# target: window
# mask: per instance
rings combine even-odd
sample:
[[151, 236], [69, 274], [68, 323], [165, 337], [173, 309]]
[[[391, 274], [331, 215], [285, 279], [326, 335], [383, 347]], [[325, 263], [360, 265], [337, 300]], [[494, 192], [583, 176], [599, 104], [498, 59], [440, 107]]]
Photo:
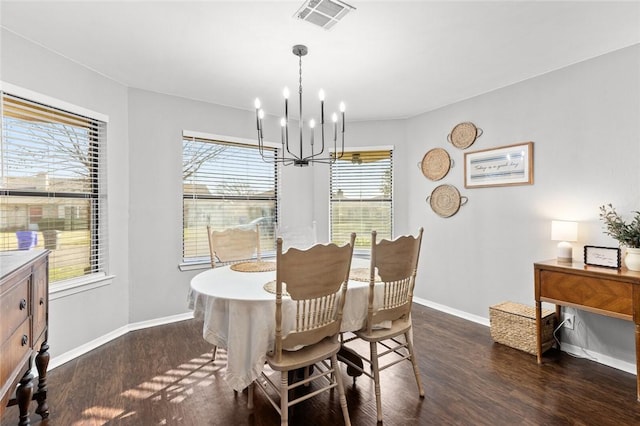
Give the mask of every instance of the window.
[[343, 243], [349, 239], [349, 235], [353, 232], [357, 232], [356, 249], [369, 249], [371, 242], [371, 230], [377, 230], [378, 239], [384, 238], [389, 239], [393, 237], [392, 218], [392, 149], [387, 149], [344, 152], [344, 156], [331, 165], [330, 188], [330, 215], [331, 241], [338, 243]]
[[2, 92], [2, 128], [0, 146], [0, 250], [28, 249], [33, 247], [51, 249], [49, 260], [49, 278], [52, 283], [105, 272], [107, 239], [105, 211], [106, 213], [105, 162], [106, 123], [101, 121], [8, 94]]
[[[260, 234], [260, 249], [262, 254], [275, 251], [275, 231], [277, 220], [277, 196], [278, 168], [273, 162], [263, 161], [260, 151], [256, 145], [220, 140], [215, 137], [207, 138], [191, 136], [186, 134], [183, 138], [183, 262], [192, 263], [209, 262], [210, 256], [207, 233], [207, 225], [219, 231], [231, 228], [253, 228], [257, 226]], [[276, 149], [264, 149], [263, 154], [267, 160], [273, 159], [276, 154]]]

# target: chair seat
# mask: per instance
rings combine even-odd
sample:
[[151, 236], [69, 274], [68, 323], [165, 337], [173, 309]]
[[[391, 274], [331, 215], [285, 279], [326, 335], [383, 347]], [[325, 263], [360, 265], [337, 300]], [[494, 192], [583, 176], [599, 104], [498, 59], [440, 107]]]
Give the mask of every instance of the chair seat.
[[273, 356], [267, 356], [267, 362], [272, 369], [278, 371], [286, 371], [304, 367], [324, 360], [329, 358], [340, 350], [341, 344], [334, 338], [326, 338], [321, 341], [313, 345], [307, 346], [295, 351], [287, 351], [283, 350], [281, 359], [278, 363]]
[[392, 322], [391, 328], [387, 328], [373, 329], [370, 335], [365, 328], [354, 333], [357, 337], [369, 342], [376, 342], [392, 338], [405, 333], [412, 325], [411, 318], [407, 319], [400, 319]]

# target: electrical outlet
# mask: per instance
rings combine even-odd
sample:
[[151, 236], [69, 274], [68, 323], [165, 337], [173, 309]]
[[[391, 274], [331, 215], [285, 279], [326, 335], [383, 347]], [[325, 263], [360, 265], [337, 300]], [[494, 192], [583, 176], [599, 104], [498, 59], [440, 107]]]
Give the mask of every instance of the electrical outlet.
[[568, 329], [573, 330], [574, 328], [574, 315], [572, 314], [565, 313], [563, 316], [564, 324], [563, 322], [563, 327]]

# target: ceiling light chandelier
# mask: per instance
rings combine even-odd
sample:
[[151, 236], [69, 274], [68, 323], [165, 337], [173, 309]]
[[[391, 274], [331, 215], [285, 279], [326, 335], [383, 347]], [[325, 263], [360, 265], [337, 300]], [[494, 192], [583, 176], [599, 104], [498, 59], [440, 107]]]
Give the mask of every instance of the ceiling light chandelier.
[[[273, 162], [302, 167], [307, 166], [311, 163], [333, 163], [344, 155], [345, 109], [344, 101], [339, 104], [340, 116], [340, 123], [336, 113], [332, 113], [333, 131], [333, 152], [325, 154], [325, 130], [324, 107], [325, 94], [323, 90], [319, 91], [320, 109], [320, 147], [318, 151], [315, 142], [316, 123], [314, 119], [308, 120], [309, 134], [309, 147], [303, 150], [303, 130], [305, 122], [303, 117], [302, 102], [302, 57], [308, 53], [307, 47], [303, 45], [294, 45], [292, 51], [299, 59], [299, 115], [298, 120], [299, 126], [299, 138], [297, 146], [289, 141], [289, 115], [288, 106], [289, 90], [285, 87], [283, 92], [284, 98], [284, 115], [281, 119], [281, 146], [280, 155], [273, 157], [268, 157], [264, 155], [263, 124], [264, 112], [261, 108], [260, 100], [256, 98], [255, 103], [258, 142], [260, 153], [264, 161]], [[340, 133], [341, 143], [338, 147], [338, 127], [340, 127]]]

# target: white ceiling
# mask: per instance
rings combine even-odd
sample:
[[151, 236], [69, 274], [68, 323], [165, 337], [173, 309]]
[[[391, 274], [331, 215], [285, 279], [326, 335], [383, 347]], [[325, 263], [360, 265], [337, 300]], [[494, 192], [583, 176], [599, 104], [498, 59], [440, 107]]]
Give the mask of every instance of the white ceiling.
[[282, 114], [281, 88], [288, 86], [295, 100], [298, 80], [298, 58], [290, 52], [294, 44], [307, 44], [310, 53], [303, 58], [303, 85], [305, 96], [305, 112], [320, 87], [326, 90], [328, 113], [335, 109], [341, 99], [347, 104], [347, 120], [371, 120], [409, 117], [640, 42], [640, 1], [594, 2], [509, 1], [491, 2], [379, 1], [347, 0], [357, 9], [328, 31], [293, 18], [303, 1], [178, 1], [23, 1], [1, 0], [0, 19], [3, 27], [127, 86], [251, 110], [255, 96], [260, 96], [267, 113]]

